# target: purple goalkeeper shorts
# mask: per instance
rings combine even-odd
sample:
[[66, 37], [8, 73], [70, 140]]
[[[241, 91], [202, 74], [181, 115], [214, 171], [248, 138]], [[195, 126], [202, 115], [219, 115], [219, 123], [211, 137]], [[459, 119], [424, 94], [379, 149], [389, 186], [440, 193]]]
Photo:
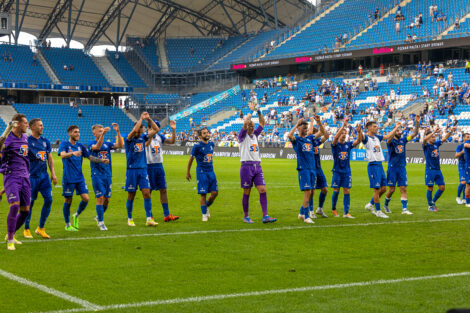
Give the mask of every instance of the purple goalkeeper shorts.
[[253, 185], [258, 186], [264, 186], [265, 184], [262, 168], [259, 162], [243, 162], [241, 166], [240, 172], [241, 184], [241, 188], [251, 188]]
[[20, 206], [29, 206], [31, 199], [31, 188], [30, 181], [29, 177], [22, 177], [17, 174], [12, 174], [8, 175], [4, 175], [3, 179], [5, 190], [5, 194], [10, 204], [16, 202], [20, 202]]

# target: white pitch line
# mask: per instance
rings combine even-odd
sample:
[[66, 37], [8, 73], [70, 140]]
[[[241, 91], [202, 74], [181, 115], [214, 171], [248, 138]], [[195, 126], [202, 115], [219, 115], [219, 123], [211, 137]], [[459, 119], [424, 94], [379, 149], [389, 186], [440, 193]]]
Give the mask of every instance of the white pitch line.
[[46, 286], [15, 275], [11, 273], [4, 271], [0, 269], [0, 275], [8, 279], [16, 282], [39, 290], [72, 303], [80, 305], [83, 309], [87, 311], [96, 310], [100, 310], [101, 308], [100, 306], [87, 301], [68, 294]]
[[205, 301], [222, 300], [236, 298], [281, 294], [301, 292], [327, 290], [378, 285], [393, 284], [405, 282], [419, 281], [443, 278], [447, 278], [469, 276], [470, 272], [462, 272], [458, 273], [452, 273], [437, 275], [413, 277], [408, 277], [396, 279], [367, 281], [339, 284], [311, 286], [296, 288], [270, 290], [246, 292], [242, 293], [224, 294], [183, 298], [178, 298], [163, 300], [149, 301], [124, 304], [116, 304], [101, 306], [97, 309], [80, 308], [74, 309], [55, 311], [43, 312], [46, 313], [72, 313], [77, 312], [100, 311], [144, 307], [172, 304], [191, 303], [197, 303]]
[[84, 237], [77, 237], [61, 238], [45, 240], [25, 240], [24, 243], [45, 243], [50, 242], [73, 241], [99, 240], [110, 239], [120, 239], [125, 238], [146, 237], [169, 236], [191, 235], [195, 235], [217, 233], [257, 232], [262, 231], [274, 231], [293, 230], [306, 229], [329, 228], [358, 227], [363, 227], [379, 225], [390, 225], [405, 224], [424, 223], [447, 222], [470, 221], [470, 218], [456, 218], [454, 219], [440, 219], [422, 220], [400, 221], [387, 222], [369, 223], [342, 224], [328, 225], [297, 226], [292, 226], [269, 228], [258, 228], [236, 229], [214, 230], [203, 230], [179, 232], [151, 233], [106, 236]]

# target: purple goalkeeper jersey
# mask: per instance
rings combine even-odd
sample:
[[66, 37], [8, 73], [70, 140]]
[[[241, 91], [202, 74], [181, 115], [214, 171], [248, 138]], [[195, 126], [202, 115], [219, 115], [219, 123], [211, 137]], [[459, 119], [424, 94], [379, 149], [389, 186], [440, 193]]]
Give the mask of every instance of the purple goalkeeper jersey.
[[28, 136], [24, 133], [19, 139], [12, 131], [6, 139], [4, 143], [4, 147], [1, 167], [0, 172], [6, 175], [18, 175], [25, 176], [29, 177], [29, 164], [30, 166], [28, 155]]

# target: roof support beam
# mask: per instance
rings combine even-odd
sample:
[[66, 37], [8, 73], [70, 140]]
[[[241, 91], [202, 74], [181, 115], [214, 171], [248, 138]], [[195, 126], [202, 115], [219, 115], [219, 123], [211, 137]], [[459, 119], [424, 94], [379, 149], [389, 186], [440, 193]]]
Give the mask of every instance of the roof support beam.
[[[84, 48], [85, 52], [88, 52], [103, 35], [105, 35], [106, 30], [107, 30], [116, 18], [120, 14], [122, 10], [131, 0], [114, 0], [105, 12], [105, 13], [92, 33]], [[113, 43], [112, 39], [110, 42]]]
[[85, 5], [85, 0], [82, 0], [82, 2], [80, 6], [79, 10], [75, 19], [75, 21], [71, 31], [70, 36], [67, 40], [67, 47], [71, 46], [70, 45], [70, 41], [72, 40], [75, 30], [77, 23], [78, 22], [83, 9], [84, 3]]
[[151, 30], [146, 37], [148, 39], [156, 38], [159, 37], [162, 32], [162, 28], [165, 31], [167, 27], [166, 25], [167, 23], [171, 23], [173, 21], [173, 17], [175, 14], [177, 10], [176, 8], [170, 6], [166, 6], [165, 10], [161, 15], [159, 19], [155, 25], [153, 26]]
[[15, 2], [15, 0], [3, 0], [1, 4], [2, 11], [5, 12], [9, 12], [11, 8]]
[[25, 6], [23, 10], [23, 13], [21, 18], [21, 22], [19, 24], [19, 0], [16, 0], [16, 10], [15, 15], [16, 13], [15, 30], [14, 39], [15, 45], [17, 45], [19, 36], [22, 29], [23, 24], [25, 16], [24, 14], [27, 10], [29, 5], [29, 0], [26, 0]]
[[[118, 46], [120, 45], [125, 35], [129, 24], [134, 14], [136, 8], [139, 2], [139, 0], [136, 0], [133, 7], [131, 12], [129, 16], [128, 17], [127, 21], [120, 37], [118, 41]], [[116, 50], [117, 52], [117, 47]]]
[[50, 14], [38, 37], [38, 42], [41, 42], [48, 37], [54, 28], [57, 24], [62, 18], [66, 11], [67, 11], [68, 7], [72, 5], [72, 0], [58, 0], [55, 5]]
[[[245, 0], [225, 0], [225, 5], [229, 7], [239, 11], [243, 17], [243, 12], [246, 14], [245, 19], [240, 19], [236, 24], [238, 28], [240, 28], [245, 25], [254, 20], [258, 22], [263, 24], [263, 25], [267, 23], [263, 13], [259, 7], [255, 6], [249, 2]], [[268, 20], [275, 24], [275, 17], [266, 12], [274, 5], [273, 0], [267, 0], [263, 3], [261, 3], [265, 11]], [[278, 27], [284, 27], [287, 25], [278, 19]], [[227, 1], [229, 4], [231, 5], [227, 5]]]
[[219, 5], [220, 5], [224, 12], [227, 17], [231, 23], [233, 28], [238, 32], [239, 35], [240, 33], [233, 20], [227, 10], [224, 4], [223, 0], [218, 0]]
[[[258, 0], [259, 5], [263, 14], [265, 21], [266, 24], [270, 22], [268, 19], [266, 12], [264, 9], [264, 7], [261, 2], [261, 0]], [[272, 26], [272, 23], [271, 24]]]

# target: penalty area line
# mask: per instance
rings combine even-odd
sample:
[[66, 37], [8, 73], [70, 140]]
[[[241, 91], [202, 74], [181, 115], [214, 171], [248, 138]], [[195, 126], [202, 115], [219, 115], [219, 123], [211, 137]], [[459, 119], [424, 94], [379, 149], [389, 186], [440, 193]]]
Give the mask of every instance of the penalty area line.
[[170, 236], [194, 235], [218, 233], [235, 233], [269, 231], [297, 230], [306, 229], [329, 228], [360, 227], [364, 227], [380, 225], [398, 225], [403, 224], [426, 223], [449, 222], [470, 221], [470, 218], [455, 218], [453, 219], [437, 219], [421, 220], [399, 221], [386, 222], [368, 223], [359, 223], [343, 224], [325, 225], [299, 226], [291, 226], [267, 228], [256, 228], [234, 229], [210, 230], [201, 230], [178, 232], [152, 233], [148, 233], [124, 235], [98, 236], [82, 237], [72, 237], [42, 240], [34, 239], [36, 240], [25, 240], [24, 243], [45, 243], [50, 242], [73, 241], [101, 240], [110, 239], [121, 239], [130, 238], [147, 237]]
[[92, 311], [101, 309], [100, 306], [87, 301], [57, 290], [46, 286], [18, 276], [0, 269], [0, 276], [1, 276], [10, 280], [29, 287], [34, 288], [41, 291], [54, 296], [60, 298], [69, 302], [77, 304], [81, 306], [83, 310]]
[[340, 284], [325, 285], [309, 286], [297, 288], [280, 289], [248, 292], [241, 293], [223, 294], [182, 298], [141, 302], [122, 304], [116, 304], [100, 306], [98, 309], [87, 308], [83, 308], [55, 311], [42, 312], [45, 313], [67, 313], [82, 312], [97, 311], [114, 310], [130, 308], [147, 307], [170, 304], [197, 303], [207, 301], [225, 300], [226, 299], [249, 297], [269, 295], [293, 293], [300, 292], [317, 291], [333, 289], [337, 289], [378, 285], [384, 285], [401, 283], [405, 282], [422, 281], [436, 279], [469, 276], [470, 272], [462, 272], [458, 273], [450, 273], [446, 274], [425, 276], [400, 278], [396, 279], [365, 281]]

